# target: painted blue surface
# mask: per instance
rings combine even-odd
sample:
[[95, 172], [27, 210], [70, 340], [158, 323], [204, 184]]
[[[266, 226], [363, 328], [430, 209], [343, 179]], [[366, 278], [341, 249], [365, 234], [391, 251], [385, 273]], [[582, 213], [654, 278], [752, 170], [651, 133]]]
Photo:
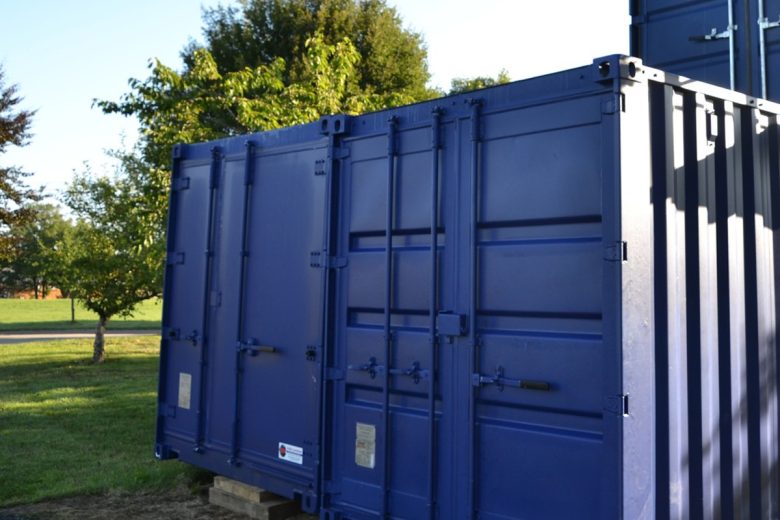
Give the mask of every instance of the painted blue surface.
[[[631, 0], [632, 28], [631, 52], [642, 59], [647, 65], [756, 96], [780, 101], [780, 26], [771, 23], [780, 21], [780, 0], [696, 0], [692, 1], [672, 0]], [[730, 71], [730, 57], [728, 31], [730, 20], [733, 26], [734, 64], [733, 86]], [[763, 10], [763, 16], [771, 25], [762, 30], [759, 4]], [[761, 62], [765, 63], [765, 79], [762, 81]], [[733, 13], [729, 19], [729, 7]], [[717, 37], [712, 39], [713, 29]], [[766, 52], [762, 56], [762, 45]]]
[[303, 508], [329, 520], [389, 518], [401, 519], [656, 518], [775, 517], [780, 512], [777, 308], [780, 289], [777, 219], [780, 188], [780, 105], [753, 106], [747, 97], [648, 68], [634, 58], [611, 56], [584, 67], [471, 93], [354, 117], [330, 116], [309, 125], [175, 148], [174, 155], [161, 351], [157, 457], [175, 458], [301, 501]]

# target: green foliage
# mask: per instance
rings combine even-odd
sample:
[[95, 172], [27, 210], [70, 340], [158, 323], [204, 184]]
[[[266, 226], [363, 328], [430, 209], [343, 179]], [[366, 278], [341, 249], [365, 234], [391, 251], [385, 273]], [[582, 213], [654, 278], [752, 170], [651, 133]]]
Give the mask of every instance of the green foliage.
[[[5, 167], [0, 165], [0, 261], [10, 259], [14, 254], [15, 240], [9, 233], [10, 227], [20, 225], [33, 219], [34, 215], [30, 208], [29, 203], [41, 200], [40, 192], [29, 188], [25, 183], [25, 179], [29, 174], [15, 167]], [[34, 111], [19, 110], [16, 106], [21, 103], [22, 99], [18, 94], [18, 89], [16, 85], [5, 86], [5, 76], [4, 72], [0, 66], [0, 158], [9, 146], [25, 146], [30, 136], [29, 131]]]
[[[304, 83], [306, 78], [306, 42], [316, 34], [321, 34], [326, 45], [335, 45], [347, 39], [353, 43], [360, 58], [350, 79], [350, 90], [357, 94], [386, 96], [399, 94], [413, 101], [430, 98], [433, 94], [426, 86], [430, 76], [427, 69], [427, 52], [421, 35], [403, 28], [402, 22], [395, 9], [387, 6], [385, 0], [247, 0], [236, 6], [222, 6], [204, 11], [206, 49], [212, 54], [222, 73], [231, 72], [271, 65], [276, 59], [281, 58], [289, 65], [283, 76], [285, 84]], [[185, 62], [191, 69], [199, 45], [191, 43], [182, 53]]]
[[89, 170], [74, 177], [65, 194], [65, 201], [78, 220], [66, 248], [72, 295], [82, 301], [85, 307], [99, 316], [103, 322], [115, 315], [128, 316], [140, 302], [160, 295], [162, 286], [162, 264], [165, 252], [164, 237], [164, 214], [161, 210], [160, 195], [156, 193], [145, 169], [136, 170], [131, 160], [126, 160], [115, 177], [95, 176]]
[[153, 176], [158, 190], [163, 188], [172, 146], [177, 143], [203, 141], [314, 121], [324, 114], [341, 112], [354, 113], [383, 108], [387, 105], [412, 101], [411, 97], [402, 93], [371, 94], [351, 91], [350, 86], [360, 57], [352, 43], [346, 38], [334, 44], [326, 43], [322, 34], [315, 34], [305, 42], [305, 53], [300, 63], [299, 82], [288, 84], [284, 81], [288, 71], [284, 60], [277, 57], [271, 63], [229, 72], [222, 72], [210, 52], [204, 49], [194, 49], [190, 67], [181, 74], [157, 61], [153, 63], [150, 77], [143, 81], [131, 80], [133, 92], [126, 94], [119, 103], [103, 101], [97, 103], [105, 111], [137, 116], [143, 133], [143, 153], [135, 158], [158, 170]]
[[502, 69], [495, 78], [489, 77], [459, 78], [454, 78], [451, 82], [451, 86], [449, 94], [459, 94], [488, 87], [509, 83], [511, 80], [507, 71]]
[[0, 435], [2, 442], [0, 454], [0, 507], [37, 501], [59, 496], [128, 491], [160, 491], [188, 483], [192, 476], [191, 467], [176, 462], [160, 463], [152, 457], [152, 439], [156, 416], [156, 390], [159, 344], [159, 336], [108, 339], [112, 354], [103, 365], [87, 364], [84, 355], [87, 340], [81, 340], [5, 345], [0, 350]]
[[50, 204], [33, 204], [27, 207], [35, 220], [17, 222], [9, 228], [8, 234], [14, 244], [11, 258], [4, 269], [3, 286], [6, 291], [33, 291], [36, 300], [40, 294], [43, 298], [51, 287], [58, 286], [66, 273], [60, 258], [60, 248], [65, 237], [69, 232], [71, 225], [61, 214], [58, 208]]

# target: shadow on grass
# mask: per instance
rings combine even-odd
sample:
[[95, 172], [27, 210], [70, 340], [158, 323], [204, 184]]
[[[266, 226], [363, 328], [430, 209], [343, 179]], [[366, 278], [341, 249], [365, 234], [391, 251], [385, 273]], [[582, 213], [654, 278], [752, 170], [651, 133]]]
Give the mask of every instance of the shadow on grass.
[[19, 364], [0, 364], [0, 507], [32, 502], [57, 497], [114, 491], [164, 490], [180, 484], [190, 485], [196, 476], [188, 466], [175, 461], [161, 463], [152, 458], [156, 415], [156, 396], [157, 356], [141, 352], [130, 352], [109, 357], [103, 365], [93, 365], [76, 355], [66, 354], [53, 361], [31, 362], [29, 358], [21, 358]]
[[[75, 322], [68, 321], [25, 322], [4, 323], [0, 325], [0, 332], [21, 332], [44, 331], [66, 331], [93, 332], [97, 326], [97, 321], [93, 320], [78, 320]], [[124, 320], [119, 319], [109, 321], [107, 328], [107, 332], [126, 330], [159, 330], [161, 326], [160, 320], [140, 320], [130, 319]]]

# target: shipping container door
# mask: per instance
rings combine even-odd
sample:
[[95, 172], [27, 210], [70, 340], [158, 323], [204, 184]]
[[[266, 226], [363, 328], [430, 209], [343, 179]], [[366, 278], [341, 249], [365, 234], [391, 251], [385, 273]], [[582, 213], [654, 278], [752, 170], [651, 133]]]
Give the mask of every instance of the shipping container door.
[[[209, 284], [209, 259], [204, 253], [211, 246], [212, 224], [215, 195], [211, 180], [221, 158], [207, 154], [191, 158], [183, 158], [183, 147], [177, 147], [174, 152], [174, 174], [172, 178], [165, 283], [165, 296], [162, 324], [160, 395], [156, 455], [164, 459], [173, 455], [169, 451], [192, 450], [199, 442], [199, 417], [202, 404], [200, 393], [203, 361], [204, 311]], [[191, 233], [185, 229], [198, 230]]]
[[234, 300], [236, 312], [227, 312], [220, 344], [225, 353], [224, 362], [225, 377], [213, 383], [213, 392], [221, 392], [225, 398], [215, 402], [212, 411], [215, 431], [226, 433], [231, 427], [230, 456], [235, 464], [261, 472], [257, 482], [265, 487], [288, 496], [299, 494], [306, 509], [316, 508], [319, 455], [320, 366], [318, 362], [322, 342], [323, 308], [323, 270], [316, 261], [323, 252], [327, 193], [326, 176], [319, 173], [327, 152], [325, 139], [302, 146], [274, 149], [248, 148], [246, 166], [237, 164], [233, 182], [241, 186], [244, 197], [231, 197], [224, 207], [224, 214], [236, 216], [224, 222], [224, 234], [234, 237], [230, 264], [223, 267], [227, 278], [237, 282], [222, 287], [221, 301]]
[[754, 64], [754, 95], [780, 102], [780, 0], [751, 0], [752, 8], [751, 23], [757, 23], [751, 48], [755, 49], [752, 57]]
[[634, 0], [632, 4], [632, 32], [631, 53], [641, 58], [645, 64], [670, 72], [748, 93], [751, 89], [751, 64], [746, 52], [749, 36], [756, 19], [747, 20], [743, 0], [698, 0], [685, 2], [678, 0]]
[[457, 340], [455, 347], [462, 354], [458, 402], [469, 403], [468, 474], [472, 480], [459, 486], [472, 492], [462, 494], [454, 514], [473, 508], [473, 518], [492, 519], [523, 518], [617, 518], [620, 510], [620, 399], [618, 315], [620, 247], [615, 243], [615, 155], [618, 106], [612, 97], [594, 96], [538, 106], [492, 112], [489, 105], [471, 115], [477, 129], [461, 136], [461, 147], [470, 146], [472, 159], [467, 174], [472, 209], [463, 212], [471, 239], [460, 264], [470, 266], [460, 277], [473, 283], [460, 285], [461, 299], [468, 302], [470, 320], [469, 335]]
[[443, 174], [441, 164], [458, 160], [440, 149], [440, 137], [449, 130], [440, 125], [437, 112], [427, 113], [423, 125], [409, 128], [407, 120], [380, 120], [366, 135], [344, 138], [340, 179], [341, 189], [339, 237], [343, 268], [338, 270], [335, 322], [336, 326], [330, 440], [331, 451], [325, 502], [327, 510], [342, 512], [345, 518], [426, 518], [434, 513], [433, 499], [437, 486], [448, 489], [452, 471], [441, 472], [441, 467], [450, 467], [453, 453], [439, 453], [442, 438], [456, 429], [451, 419], [442, 415], [442, 403], [451, 385], [451, 369], [440, 368], [451, 363], [449, 350], [439, 344], [436, 328], [436, 315], [448, 326], [457, 328], [458, 316], [445, 315], [451, 292], [441, 287], [447, 285], [448, 260], [451, 254], [450, 211], [443, 211], [456, 180]]

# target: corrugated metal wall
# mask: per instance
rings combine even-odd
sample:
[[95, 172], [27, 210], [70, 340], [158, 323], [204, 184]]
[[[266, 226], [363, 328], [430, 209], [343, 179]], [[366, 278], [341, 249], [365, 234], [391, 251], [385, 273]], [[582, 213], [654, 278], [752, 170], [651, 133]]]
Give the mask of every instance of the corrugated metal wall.
[[780, 483], [778, 463], [778, 340], [777, 335], [779, 266], [780, 142], [776, 104], [765, 110], [754, 107], [755, 101], [723, 91], [724, 97], [705, 95], [714, 91], [652, 82], [650, 86], [653, 165], [652, 173], [654, 216], [656, 391], [656, 501], [658, 518], [780, 518]]

